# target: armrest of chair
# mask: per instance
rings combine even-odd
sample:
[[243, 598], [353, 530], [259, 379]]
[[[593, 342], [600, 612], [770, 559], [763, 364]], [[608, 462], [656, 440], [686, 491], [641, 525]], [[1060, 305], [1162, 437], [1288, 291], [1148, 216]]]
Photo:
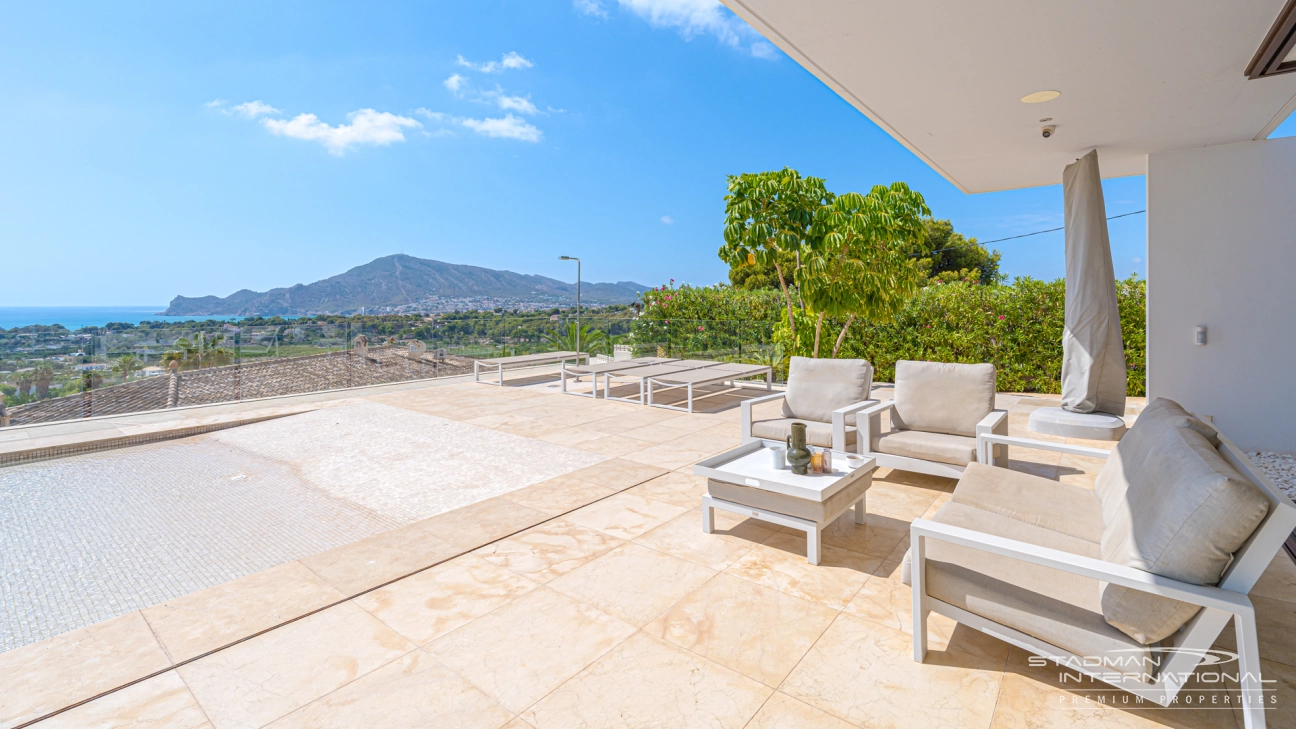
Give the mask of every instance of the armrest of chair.
[[1252, 603], [1246, 595], [1217, 587], [1196, 585], [1109, 562], [924, 519], [916, 519], [911, 524], [911, 575], [916, 607], [920, 596], [925, 596], [923, 585], [925, 559], [923, 539], [932, 539], [953, 544], [1071, 573], [1237, 615], [1252, 615]]
[[[845, 420], [846, 416], [857, 413], [871, 406], [879, 404], [877, 400], [865, 400], [834, 410], [831, 414], [832, 436], [832, 449], [841, 452], [846, 451], [846, 425]], [[856, 427], [857, 433], [856, 453], [862, 453], [866, 452], [859, 439], [859, 433], [858, 426], [859, 420], [857, 415]]]
[[754, 438], [751, 434], [751, 430], [753, 419], [753, 406], [761, 403], [774, 401], [785, 397], [787, 393], [777, 393], [745, 400], [740, 403], [741, 425], [741, 438], [743, 443], [751, 442]]
[[889, 400], [876, 403], [863, 409], [857, 413], [857, 445], [859, 453], [869, 453], [872, 449], [872, 436], [881, 432], [881, 414], [894, 408], [894, 400]]
[[1006, 462], [1007, 456], [1007, 447], [1002, 445], [984, 445], [980, 439], [981, 434], [998, 434], [1006, 436], [1008, 432], [1008, 413], [1004, 410], [993, 410], [982, 419], [975, 427], [977, 437], [976, 458], [980, 462], [995, 466], [1001, 456]]
[[994, 445], [1007, 445], [1059, 452], [1075, 455], [1105, 459], [1109, 457], [1111, 451], [1107, 450], [1054, 442], [1023, 438], [991, 433], [977, 433], [977, 450], [978, 460], [983, 463], [987, 463], [984, 456], [987, 450]]

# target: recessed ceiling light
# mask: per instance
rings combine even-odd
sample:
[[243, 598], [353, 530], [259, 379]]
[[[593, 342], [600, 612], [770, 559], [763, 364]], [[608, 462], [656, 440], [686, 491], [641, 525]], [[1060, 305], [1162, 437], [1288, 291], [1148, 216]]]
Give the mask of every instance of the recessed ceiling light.
[[1046, 102], [1058, 98], [1062, 93], [1055, 90], [1045, 90], [1029, 94], [1021, 98], [1021, 102], [1030, 104]]

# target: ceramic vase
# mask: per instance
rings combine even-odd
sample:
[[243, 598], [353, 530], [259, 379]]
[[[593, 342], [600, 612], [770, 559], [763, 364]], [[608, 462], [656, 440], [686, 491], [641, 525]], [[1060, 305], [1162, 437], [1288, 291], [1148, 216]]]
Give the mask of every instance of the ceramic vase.
[[795, 422], [791, 424], [791, 433], [787, 438], [787, 447], [786, 460], [791, 469], [792, 473], [799, 475], [806, 475], [807, 467], [811, 460], [811, 454], [806, 445], [806, 424]]

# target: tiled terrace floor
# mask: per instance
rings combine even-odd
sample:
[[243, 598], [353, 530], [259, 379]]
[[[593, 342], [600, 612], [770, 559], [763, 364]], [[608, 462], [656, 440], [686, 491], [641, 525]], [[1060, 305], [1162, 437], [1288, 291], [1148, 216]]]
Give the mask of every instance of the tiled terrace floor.
[[[951, 496], [952, 480], [879, 470], [869, 495], [868, 525], [854, 526], [847, 516], [827, 532], [823, 565], [806, 564], [803, 538], [761, 521], [720, 518], [721, 533], [702, 535], [698, 505], [705, 484], [690, 473], [693, 462], [738, 443], [738, 411], [730, 398], [694, 415], [550, 394], [550, 389], [462, 384], [374, 396], [373, 400], [614, 456], [589, 468], [0, 656], [0, 727], [13, 727], [144, 677], [150, 677], [39, 722], [38, 727], [462, 727], [466, 728], [743, 727], [1237, 727], [1241, 723], [1230, 708], [1129, 709], [1088, 703], [1114, 694], [1062, 685], [1056, 668], [1033, 668], [1020, 650], [934, 615], [930, 623], [932, 650], [922, 665], [911, 659], [908, 589], [898, 579], [910, 521], [933, 512]], [[1296, 569], [1280, 554], [1254, 592], [1266, 677], [1277, 680], [1278, 702], [1269, 726], [1296, 726]], [[1078, 484], [1091, 484], [1097, 461], [1015, 449], [1012, 467]], [[1000, 396], [1014, 434], [1024, 434], [1027, 413], [1046, 398]]]

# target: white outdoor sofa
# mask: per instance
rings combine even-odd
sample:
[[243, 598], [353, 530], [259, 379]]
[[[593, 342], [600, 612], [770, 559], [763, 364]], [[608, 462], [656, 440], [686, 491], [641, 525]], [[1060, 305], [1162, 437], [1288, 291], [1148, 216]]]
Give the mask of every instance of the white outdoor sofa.
[[[788, 384], [784, 392], [743, 401], [741, 405], [741, 436], [744, 443], [760, 440], [774, 445], [784, 444], [794, 422], [804, 422], [807, 426], [807, 442], [812, 445], [843, 452], [858, 449], [856, 422], [857, 414], [878, 402], [870, 399], [873, 371], [871, 364], [861, 359], [823, 359], [792, 357], [789, 364]], [[782, 417], [754, 420], [754, 405], [782, 400]]]
[[[736, 363], [722, 363], [699, 369], [666, 374], [647, 378], [647, 405], [693, 413], [695, 387], [727, 383], [738, 387], [738, 381], [755, 377], [764, 377], [766, 390], [772, 390], [772, 370], [770, 366]], [[655, 401], [655, 396], [659, 396], [661, 390], [686, 388], [686, 407]]]
[[[896, 363], [894, 399], [874, 405], [861, 412], [859, 426], [864, 454], [875, 458], [877, 466], [958, 479], [969, 463], [977, 461], [977, 436], [981, 434], [1008, 434], [1007, 411], [995, 409], [996, 369], [992, 364], [960, 364], [901, 360]], [[995, 459], [1007, 459], [1006, 446], [996, 445], [991, 454]], [[890, 411], [891, 431], [881, 431], [881, 414]]]
[[976, 438], [983, 461], [994, 445], [1035, 448], [1108, 459], [1091, 490], [979, 463], [969, 465], [949, 500], [928, 520], [914, 520], [901, 578], [912, 587], [914, 660], [925, 658], [927, 614], [934, 611], [1074, 670], [1164, 706], [1173, 701], [1231, 619], [1235, 627], [1238, 663], [1210, 665], [1210, 671], [1240, 677], [1245, 727], [1259, 729], [1266, 724], [1255, 618], [1248, 594], [1296, 525], [1296, 507], [1227, 438], [1171, 401], [1159, 399], [1149, 405], [1113, 451], [983, 433]]
[[480, 375], [483, 367], [496, 370], [498, 378], [497, 382], [491, 383], [502, 386], [504, 382], [504, 372], [506, 368], [538, 366], [556, 364], [562, 364], [568, 361], [578, 362], [589, 359], [587, 354], [568, 351], [551, 352], [493, 358], [486, 358], [474, 360], [474, 382], [481, 382]]

